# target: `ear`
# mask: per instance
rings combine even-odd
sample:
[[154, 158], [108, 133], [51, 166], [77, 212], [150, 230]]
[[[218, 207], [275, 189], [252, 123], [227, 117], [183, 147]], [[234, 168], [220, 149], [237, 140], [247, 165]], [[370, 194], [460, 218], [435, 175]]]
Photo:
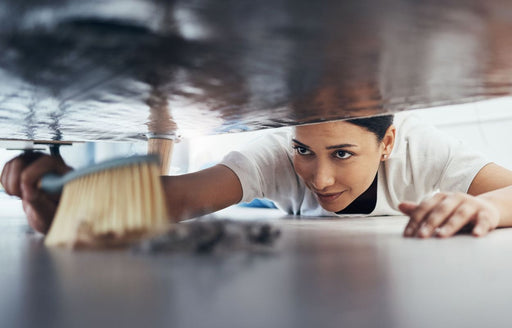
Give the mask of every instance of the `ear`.
[[382, 150], [382, 155], [381, 160], [385, 160], [388, 158], [392, 151], [394, 146], [396, 135], [396, 127], [392, 124], [387, 130], [381, 142]]

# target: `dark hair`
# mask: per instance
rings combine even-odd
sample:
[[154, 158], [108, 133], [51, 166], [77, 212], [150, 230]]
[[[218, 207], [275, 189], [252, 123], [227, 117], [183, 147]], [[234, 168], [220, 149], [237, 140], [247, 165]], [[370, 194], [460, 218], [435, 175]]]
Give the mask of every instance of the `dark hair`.
[[351, 119], [346, 121], [346, 122], [362, 127], [376, 135], [379, 142], [382, 140], [387, 130], [393, 123], [394, 115], [383, 115], [381, 116], [377, 116], [365, 118]]

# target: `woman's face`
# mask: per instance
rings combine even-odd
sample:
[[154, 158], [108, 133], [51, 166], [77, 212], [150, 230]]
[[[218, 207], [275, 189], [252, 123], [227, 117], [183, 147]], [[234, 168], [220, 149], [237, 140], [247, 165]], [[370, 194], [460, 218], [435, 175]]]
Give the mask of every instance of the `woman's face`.
[[387, 130], [392, 132], [391, 147], [388, 147], [389, 138], [385, 137], [382, 142], [378, 141], [376, 135], [362, 127], [343, 121], [337, 121], [296, 127], [292, 143], [294, 150], [293, 160], [296, 172], [303, 180], [308, 188], [315, 193], [321, 206], [328, 211], [335, 212], [343, 210], [365, 191], [369, 188], [374, 179], [384, 154], [390, 153], [394, 139], [394, 128]]

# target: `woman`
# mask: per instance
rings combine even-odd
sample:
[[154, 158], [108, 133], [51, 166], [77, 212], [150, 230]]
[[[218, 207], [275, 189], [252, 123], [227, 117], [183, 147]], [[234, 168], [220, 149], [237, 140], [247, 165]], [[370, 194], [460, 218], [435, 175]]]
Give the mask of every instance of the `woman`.
[[[164, 176], [162, 180], [171, 213], [171, 220], [181, 220], [212, 212], [242, 201], [249, 201], [257, 197], [265, 197], [274, 201], [278, 207], [291, 214], [307, 216], [338, 216], [359, 214], [368, 215], [397, 215], [401, 212], [411, 217], [403, 234], [408, 237], [449, 237], [469, 224], [475, 236], [482, 236], [498, 226], [512, 226], [512, 210], [507, 204], [512, 195], [512, 172], [488, 161], [459, 142], [420, 122], [413, 117], [408, 117], [393, 124], [393, 115], [361, 119], [322, 123], [295, 127], [290, 135], [284, 132], [277, 132], [255, 142], [242, 151], [229, 153], [217, 166], [198, 172], [179, 176]], [[0, 179], [8, 194], [21, 197], [29, 223], [36, 231], [47, 232], [58, 203], [58, 197], [48, 196], [37, 189], [37, 182], [42, 175], [50, 171], [62, 174], [70, 170], [61, 159], [41, 155], [36, 158], [22, 155], [7, 163]]]

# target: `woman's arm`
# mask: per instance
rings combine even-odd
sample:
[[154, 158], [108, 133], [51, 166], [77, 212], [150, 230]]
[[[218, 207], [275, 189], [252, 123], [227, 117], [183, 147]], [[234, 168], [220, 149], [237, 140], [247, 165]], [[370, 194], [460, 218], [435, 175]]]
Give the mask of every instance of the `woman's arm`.
[[217, 165], [207, 169], [193, 173], [176, 176], [162, 176], [162, 182], [166, 196], [171, 218], [174, 222], [210, 213], [224, 208], [237, 203], [242, 199], [242, 187], [238, 178], [232, 170], [223, 165]]
[[399, 208], [405, 214], [411, 217], [403, 235], [410, 237], [419, 237], [426, 238], [435, 235], [441, 237], [450, 237], [468, 224], [473, 224], [472, 233], [477, 236], [484, 235], [498, 226], [505, 227], [512, 226], [512, 209], [510, 205], [512, 198], [512, 171], [492, 163], [482, 168], [472, 181], [467, 194], [461, 193], [440, 193], [418, 204], [407, 202], [400, 204]]
[[[162, 176], [162, 183], [167, 201], [171, 220], [178, 221], [219, 210], [240, 201], [242, 197], [242, 188], [237, 176], [228, 168], [222, 165], [218, 165], [211, 168], [194, 173], [178, 176]], [[7, 194], [20, 197], [30, 226], [41, 233], [45, 233], [49, 230], [59, 202], [60, 195], [50, 195], [40, 190], [37, 185], [44, 174], [51, 172], [59, 174], [63, 174], [71, 170], [60, 157], [49, 156], [41, 153], [26, 153], [9, 161], [4, 167], [0, 178]]]
[[498, 227], [508, 227], [512, 226], [512, 171], [495, 164], [491, 163], [482, 168], [473, 181], [467, 193], [488, 201], [494, 205], [499, 210], [500, 216]]

